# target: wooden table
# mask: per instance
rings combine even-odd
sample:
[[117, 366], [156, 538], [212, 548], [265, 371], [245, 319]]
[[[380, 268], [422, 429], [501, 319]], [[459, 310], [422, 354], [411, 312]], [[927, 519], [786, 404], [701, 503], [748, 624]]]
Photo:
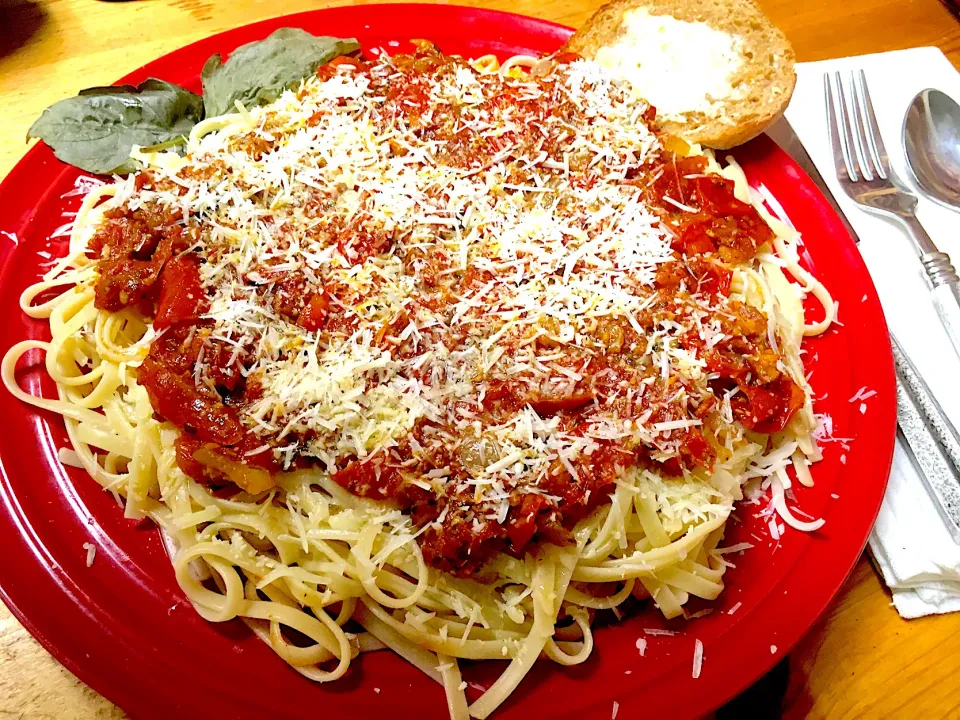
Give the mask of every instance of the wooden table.
[[[195, 40], [241, 24], [324, 5], [306, 0], [146, 0], [115, 3], [92, 0], [0, 1], [0, 106], [5, 120], [0, 125], [0, 174], [5, 174], [23, 154], [25, 131], [44, 107], [84, 87], [107, 84], [152, 59]], [[790, 658], [790, 678], [785, 703], [787, 718], [960, 717], [960, 651], [960, 614], [903, 622], [890, 605], [890, 599], [865, 556], [832, 606]], [[960, 25], [937, 0], [760, 0], [764, 8], [791, 39], [801, 62], [925, 45], [938, 46], [960, 68]], [[122, 711], [78, 681], [34, 641], [0, 603], [0, 718], [24, 720], [125, 717]], [[601, 3], [597, 0], [487, 0], [483, 2], [461, 2], [524, 13], [578, 27]]]

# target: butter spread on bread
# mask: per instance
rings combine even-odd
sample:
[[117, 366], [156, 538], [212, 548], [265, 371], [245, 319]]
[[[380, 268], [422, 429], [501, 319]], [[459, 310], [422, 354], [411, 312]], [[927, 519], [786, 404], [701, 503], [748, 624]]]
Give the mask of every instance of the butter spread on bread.
[[615, 0], [599, 10], [570, 40], [564, 48], [589, 58], [630, 81], [637, 92], [655, 107], [663, 129], [688, 141], [720, 149], [736, 146], [754, 137], [780, 116], [788, 104], [795, 83], [794, 54], [787, 40], [751, 0]]

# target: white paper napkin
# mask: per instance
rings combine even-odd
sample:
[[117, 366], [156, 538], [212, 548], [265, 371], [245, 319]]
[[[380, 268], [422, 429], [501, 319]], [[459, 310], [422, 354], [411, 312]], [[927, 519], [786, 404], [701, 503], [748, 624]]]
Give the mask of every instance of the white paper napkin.
[[[845, 196], [837, 181], [827, 133], [824, 105], [823, 72], [839, 70], [845, 81], [850, 70], [864, 68], [886, 147], [895, 170], [903, 179], [907, 177], [901, 141], [901, 126], [905, 111], [915, 94], [927, 87], [936, 87], [960, 101], [960, 75], [937, 48], [918, 48], [901, 51], [797, 65], [798, 83], [786, 116], [861, 238], [860, 251], [876, 285], [891, 331], [896, 335], [955, 425], [960, 426], [960, 363], [937, 317], [916, 253], [902, 230], [893, 222], [864, 212]], [[960, 610], [960, 547], [953, 542], [903, 448], [898, 443], [890, 482], [869, 545], [900, 614], [906, 618]], [[960, 265], [960, 214], [921, 198], [917, 215], [933, 240]]]

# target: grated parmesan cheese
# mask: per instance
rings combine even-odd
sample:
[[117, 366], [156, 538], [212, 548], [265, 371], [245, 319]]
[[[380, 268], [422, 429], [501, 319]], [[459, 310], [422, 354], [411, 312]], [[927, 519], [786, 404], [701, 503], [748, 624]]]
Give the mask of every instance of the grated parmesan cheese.
[[86, 567], [92, 567], [96, 556], [96, 552], [97, 548], [94, 544], [87, 542], [82, 545], [86, 552]]
[[[246, 455], [268, 452], [287, 470], [303, 460], [332, 474], [357, 461], [378, 478], [388, 462], [421, 491], [467, 498], [472, 502], [445, 506], [430, 527], [439, 528], [466, 504], [474, 530], [506, 522], [517, 493], [540, 496], [557, 507], [562, 499], [546, 492], [548, 474], [567, 473], [576, 481], [583, 463], [612, 444], [659, 462], [684, 460], [684, 440], [704, 424], [703, 402], [715, 399], [704, 354], [680, 342], [692, 333], [708, 351], [729, 339], [720, 318], [731, 315], [731, 300], [686, 287], [665, 300], [654, 286], [664, 265], [677, 262], [671, 244], [675, 237], [631, 178], [659, 157], [660, 141], [643, 120], [650, 106], [597, 62], [561, 63], [536, 82], [457, 67], [417, 79], [426, 96], [424, 113], [412, 113], [413, 99], [390, 100], [388, 91], [406, 81], [397, 61], [382, 53], [367, 73], [344, 68], [328, 79], [311, 78], [266, 107], [242, 108], [232, 126], [192, 138], [183, 158], [169, 153], [144, 156], [150, 174], [118, 181], [117, 205], [135, 210], [157, 205], [203, 231], [193, 251], [201, 258], [201, 280], [210, 301], [193, 368], [194, 385], [216, 392], [216, 359], [224, 354], [259, 391], [236, 410], [260, 446]], [[718, 474], [707, 483], [674, 483], [644, 470], [643, 480], [672, 534], [711, 513], [729, 513], [736, 479]], [[296, 292], [329, 302], [327, 327], [311, 331], [283, 309], [284, 281], [297, 280]], [[511, 383], [529, 403], [493, 422], [484, 416], [487, 399]], [[751, 462], [747, 478], [768, 479], [788, 465], [796, 442]], [[494, 102], [505, 90], [565, 111], [527, 118]], [[456, 133], [442, 140], [420, 129], [454, 106]], [[306, 511], [289, 495], [294, 538], [307, 551]], [[397, 534], [373, 557], [376, 566], [428, 528]], [[609, 348], [632, 355], [629, 363], [597, 372], [594, 360]], [[549, 404], [580, 400], [575, 433]], [[725, 393], [716, 413], [732, 425], [736, 388]], [[527, 611], [520, 598], [506, 601], [503, 611], [521, 623]], [[699, 212], [689, 197], [662, 199], [681, 212]], [[626, 549], [627, 524], [620, 510], [616, 540]], [[770, 347], [780, 352], [772, 314], [766, 322]], [[463, 153], [458, 134], [488, 150]], [[450, 471], [449, 452], [459, 452], [462, 467]], [[477, 620], [471, 610], [462, 644]], [[649, 629], [647, 635], [674, 635], [674, 631]]]
[[678, 634], [676, 631], [666, 629], [650, 628], [644, 628], [643, 631], [646, 635], [655, 636], [674, 636]]
[[72, 448], [63, 447], [58, 449], [58, 458], [63, 465], [83, 469], [83, 465], [78, 455]]
[[774, 517], [771, 517], [767, 525], [770, 536], [774, 541], [778, 541], [780, 539], [781, 535], [780, 527]]

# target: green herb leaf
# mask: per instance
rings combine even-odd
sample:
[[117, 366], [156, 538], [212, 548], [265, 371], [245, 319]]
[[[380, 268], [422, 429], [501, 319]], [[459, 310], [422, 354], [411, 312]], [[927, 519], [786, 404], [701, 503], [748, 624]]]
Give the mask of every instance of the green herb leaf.
[[199, 96], [171, 83], [151, 78], [136, 87], [128, 86], [97, 87], [81, 91], [78, 96], [59, 101], [45, 110], [28, 131], [28, 138], [39, 138], [49, 145], [60, 160], [95, 174], [126, 173], [136, 170], [136, 163], [129, 158], [133, 146], [152, 146], [184, 138], [203, 116], [203, 101]]
[[234, 112], [237, 99], [247, 107], [274, 101], [287, 89], [314, 73], [319, 66], [341, 55], [356, 51], [360, 45], [353, 39], [341, 39], [327, 36], [317, 37], [299, 28], [281, 28], [263, 40], [244, 45], [236, 49], [224, 64], [220, 55], [214, 55], [205, 64], [202, 73], [204, 104], [207, 118]]

